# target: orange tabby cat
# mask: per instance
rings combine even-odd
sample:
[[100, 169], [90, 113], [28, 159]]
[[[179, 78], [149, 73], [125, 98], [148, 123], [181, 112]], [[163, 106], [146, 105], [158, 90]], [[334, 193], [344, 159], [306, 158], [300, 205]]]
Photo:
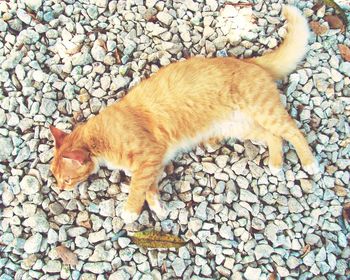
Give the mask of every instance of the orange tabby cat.
[[199, 143], [212, 138], [235, 137], [242, 139], [262, 140], [267, 144], [269, 151], [269, 169], [274, 173], [281, 169], [283, 160], [282, 151], [282, 138], [293, 144], [304, 169], [311, 174], [317, 171], [317, 164], [304, 137], [281, 103], [279, 94], [274, 81], [285, 76], [294, 70], [307, 51], [308, 27], [306, 20], [296, 8], [286, 5], [283, 11], [288, 23], [288, 33], [282, 45], [276, 50], [261, 57], [241, 60], [233, 58], [194, 58], [171, 64], [133, 88], [121, 101], [106, 108], [98, 115], [90, 119], [84, 124], [77, 126], [70, 135], [52, 126], [50, 128], [55, 141], [55, 152], [51, 170], [56, 178], [58, 187], [63, 190], [72, 189], [80, 182], [86, 180], [91, 173], [95, 172], [100, 164], [106, 162], [111, 166], [128, 168], [132, 173], [129, 197], [123, 207], [122, 217], [127, 223], [137, 219], [146, 200], [150, 208], [161, 218], [168, 215], [159, 198], [158, 182], [164, 166], [178, 151], [191, 149]]

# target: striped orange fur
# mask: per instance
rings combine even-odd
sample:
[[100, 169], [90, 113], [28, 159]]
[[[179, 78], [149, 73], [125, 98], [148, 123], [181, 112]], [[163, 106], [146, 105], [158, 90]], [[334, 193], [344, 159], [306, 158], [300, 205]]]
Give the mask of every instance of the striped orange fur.
[[285, 6], [284, 13], [288, 21], [288, 34], [283, 44], [276, 50], [261, 57], [241, 60], [234, 58], [194, 58], [171, 64], [133, 88], [121, 101], [109, 106], [97, 115], [75, 129], [69, 134], [52, 127], [50, 128], [55, 140], [56, 146], [52, 167], [52, 171], [57, 180], [59, 189], [71, 189], [78, 183], [85, 180], [98, 166], [103, 161], [115, 167], [123, 167], [132, 171], [132, 177], [129, 196], [124, 206], [123, 218], [127, 223], [137, 219], [145, 201], [161, 217], [166, 213], [159, 199], [158, 181], [164, 166], [177, 152], [189, 149], [202, 142], [213, 138], [236, 137], [242, 139], [263, 140], [269, 147], [269, 167], [275, 172], [282, 168], [282, 138], [293, 144], [304, 168], [310, 173], [315, 172], [317, 165], [306, 140], [286, 111], [280, 101], [280, 97], [274, 81], [286, 75], [293, 70], [306, 53], [308, 33], [308, 27], [305, 19], [296, 8]]

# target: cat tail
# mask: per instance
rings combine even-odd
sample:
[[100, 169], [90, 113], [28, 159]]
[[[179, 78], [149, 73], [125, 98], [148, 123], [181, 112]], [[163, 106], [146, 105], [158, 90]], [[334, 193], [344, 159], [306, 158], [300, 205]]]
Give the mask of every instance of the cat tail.
[[309, 27], [306, 19], [302, 14], [300, 10], [295, 7], [287, 5], [283, 5], [282, 12], [283, 16], [287, 19], [287, 34], [282, 43], [277, 49], [260, 57], [247, 59], [251, 62], [260, 66], [272, 74], [273, 78], [277, 80], [283, 78], [293, 71], [297, 66], [297, 65], [304, 57], [308, 49]]

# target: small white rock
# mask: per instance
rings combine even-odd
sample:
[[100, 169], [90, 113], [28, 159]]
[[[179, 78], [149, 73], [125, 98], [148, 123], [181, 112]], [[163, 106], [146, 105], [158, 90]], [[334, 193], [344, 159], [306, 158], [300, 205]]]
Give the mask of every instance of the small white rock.
[[255, 280], [259, 279], [259, 278], [261, 274], [261, 270], [260, 268], [256, 268], [248, 267], [245, 272], [244, 275], [244, 277], [248, 280]]

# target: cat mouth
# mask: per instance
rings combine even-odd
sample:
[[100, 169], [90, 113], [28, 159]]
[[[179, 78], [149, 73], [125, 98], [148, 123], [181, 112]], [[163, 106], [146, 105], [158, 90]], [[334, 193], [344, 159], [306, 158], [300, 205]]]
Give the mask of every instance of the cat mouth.
[[65, 182], [62, 180], [58, 179], [58, 181], [56, 178], [56, 182], [54, 185], [58, 190], [63, 191], [71, 191], [78, 187], [81, 184], [85, 181], [86, 181], [86, 178], [82, 177], [84, 178], [71, 178], [70, 182], [69, 183]]

